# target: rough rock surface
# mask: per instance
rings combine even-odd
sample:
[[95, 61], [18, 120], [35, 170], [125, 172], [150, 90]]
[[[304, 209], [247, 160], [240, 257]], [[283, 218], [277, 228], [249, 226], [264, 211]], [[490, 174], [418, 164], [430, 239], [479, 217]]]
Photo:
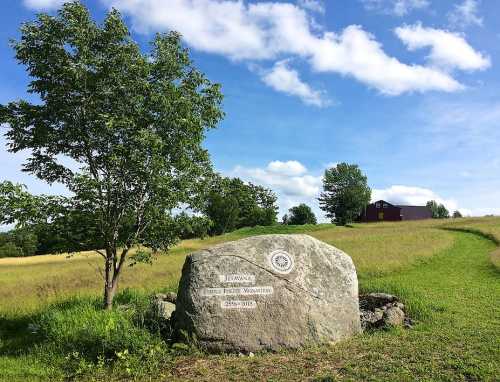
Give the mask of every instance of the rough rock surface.
[[389, 308], [385, 310], [383, 318], [384, 318], [386, 325], [393, 326], [400, 326], [404, 324], [405, 314], [403, 310], [396, 306]]
[[201, 346], [210, 351], [251, 352], [262, 350], [277, 350], [283, 348], [294, 348], [313, 343], [335, 342], [361, 332], [358, 299], [358, 283], [355, 269], [350, 257], [334, 247], [306, 235], [264, 235], [227, 243], [194, 253], [187, 257], [183, 269], [177, 297], [174, 327], [178, 336], [182, 333], [194, 335]]
[[413, 322], [405, 313], [405, 307], [396, 296], [384, 293], [371, 293], [369, 294], [361, 295], [359, 298], [360, 314], [361, 325], [363, 329], [374, 329], [392, 326], [403, 326], [410, 328]]
[[170, 292], [169, 294], [156, 294], [153, 298], [152, 304], [155, 311], [155, 315], [160, 318], [167, 320], [171, 318], [172, 315], [176, 308], [176, 304], [172, 301], [173, 298], [175, 302], [175, 293]]

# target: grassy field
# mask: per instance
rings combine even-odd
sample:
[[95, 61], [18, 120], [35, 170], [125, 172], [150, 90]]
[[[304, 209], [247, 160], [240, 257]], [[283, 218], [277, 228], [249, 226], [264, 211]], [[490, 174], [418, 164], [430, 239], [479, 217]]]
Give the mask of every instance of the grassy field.
[[[451, 229], [457, 229], [470, 232], [482, 234], [483, 235], [497, 244], [497, 246], [500, 246], [500, 228], [499, 219], [496, 217], [486, 217], [488, 218], [474, 219], [461, 219], [455, 224], [451, 225]], [[496, 267], [500, 269], [500, 248], [499, 248], [490, 254], [491, 261]]]
[[[344, 250], [353, 258], [360, 277], [398, 270], [450, 246], [453, 241], [451, 233], [436, 229], [436, 222], [414, 222], [401, 225], [392, 223], [356, 225], [352, 228], [328, 225], [289, 227], [283, 226], [242, 229], [226, 235], [199, 240], [185, 240], [165, 255], [159, 255], [153, 265], [141, 264], [125, 270], [120, 285], [121, 289], [129, 287], [145, 291], [164, 290], [176, 290], [185, 256], [192, 251], [226, 241], [234, 240], [253, 235], [272, 233], [306, 233]], [[51, 302], [76, 295], [89, 296], [100, 294], [102, 286], [102, 258], [94, 252], [84, 252], [68, 258], [67, 254], [37, 256], [26, 258], [10, 258], [0, 259], [0, 311], [20, 310], [27, 312]], [[22, 299], [23, 305], [17, 304]]]
[[[160, 256], [153, 266], [143, 265], [127, 270], [120, 287], [125, 290], [118, 298], [118, 303], [132, 308], [130, 313], [119, 309], [109, 314], [98, 309], [101, 282], [98, 269], [101, 258], [89, 253], [79, 254], [69, 259], [62, 255], [0, 260], [0, 376], [7, 380], [63, 379], [67, 378], [98, 379], [194, 380], [198, 381], [245, 380], [277, 381], [282, 380], [457, 380], [469, 381], [495, 380], [500, 373], [500, 307], [500, 272], [494, 266], [495, 240], [500, 234], [500, 218], [355, 225], [351, 227], [317, 226], [252, 228], [209, 239], [184, 241], [167, 255]], [[401, 296], [418, 324], [411, 330], [391, 330], [361, 335], [341, 344], [274, 354], [259, 354], [252, 358], [231, 356], [209, 356], [184, 347], [169, 347], [152, 334], [143, 315], [148, 294], [162, 290], [175, 290], [185, 255], [194, 250], [221, 242], [258, 234], [304, 232], [342, 249], [353, 257], [363, 291], [384, 291]], [[28, 329], [29, 323], [38, 323], [42, 329], [42, 334], [31, 334]], [[111, 352], [103, 358], [94, 349]], [[122, 338], [118, 335], [125, 330], [131, 334]], [[74, 327], [86, 329], [77, 333]], [[115, 359], [111, 365], [106, 357]]]

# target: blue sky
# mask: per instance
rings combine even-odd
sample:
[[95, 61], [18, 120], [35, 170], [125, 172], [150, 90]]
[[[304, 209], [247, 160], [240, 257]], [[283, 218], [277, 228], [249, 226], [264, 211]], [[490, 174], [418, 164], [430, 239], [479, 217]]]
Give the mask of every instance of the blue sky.
[[[500, 61], [500, 2], [489, 0], [335, 0], [243, 1], [221, 0], [83, 0], [96, 19], [101, 21], [109, 7], [115, 6], [124, 15], [134, 38], [146, 50], [154, 32], [173, 30], [181, 32], [196, 64], [211, 80], [222, 84], [226, 117], [217, 130], [210, 132], [206, 141], [216, 169], [227, 175], [236, 176], [271, 188], [279, 194], [280, 215], [296, 203], [307, 202], [321, 218], [316, 199], [321, 189], [321, 175], [326, 167], [342, 161], [357, 163], [367, 175], [375, 199], [382, 198], [395, 203], [420, 204], [434, 198], [469, 215], [500, 214], [500, 79], [498, 65]], [[0, 3], [0, 104], [26, 96], [27, 75], [14, 59], [8, 40], [17, 37], [20, 23], [34, 19], [36, 12], [54, 13], [64, 0], [24, 0]], [[7, 153], [4, 139], [0, 138], [0, 180], [8, 179], [26, 184], [33, 193], [64, 193], [62, 186], [49, 186], [20, 171], [24, 156]]]

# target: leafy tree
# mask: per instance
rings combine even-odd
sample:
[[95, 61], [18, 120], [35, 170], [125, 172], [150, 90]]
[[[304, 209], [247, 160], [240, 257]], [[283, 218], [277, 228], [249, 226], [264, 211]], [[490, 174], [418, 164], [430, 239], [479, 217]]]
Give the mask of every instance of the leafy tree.
[[461, 218], [464, 216], [457, 210], [456, 209], [453, 213], [453, 218]]
[[437, 219], [441, 219], [448, 218], [450, 217], [449, 212], [443, 204], [438, 204], [435, 200], [431, 200], [426, 203], [426, 206], [431, 210], [432, 214], [432, 218]]
[[9, 241], [4, 241], [0, 246], [0, 258], [11, 257], [22, 257], [23, 255], [22, 249], [17, 246], [13, 241], [7, 240]]
[[370, 201], [371, 197], [371, 190], [367, 184], [367, 178], [361, 171], [358, 166], [354, 164], [340, 163], [335, 167], [325, 170], [323, 181], [323, 191], [320, 195], [320, 208], [326, 212], [326, 216], [340, 225], [344, 225], [355, 220]]
[[213, 190], [208, 196], [207, 201], [207, 205], [205, 211], [210, 220], [213, 222], [210, 232], [211, 235], [218, 235], [235, 230], [238, 225], [239, 216], [240, 212], [237, 199], [231, 195], [224, 195]]
[[12, 239], [16, 246], [21, 249], [22, 256], [26, 257], [27, 256], [31, 256], [35, 255], [37, 248], [38, 242], [37, 235], [27, 229], [16, 229], [11, 232]]
[[184, 211], [175, 217], [178, 229], [178, 235], [181, 239], [202, 238], [206, 237], [213, 223], [210, 219], [204, 216], [189, 215]]
[[305, 204], [299, 204], [298, 206], [292, 207], [289, 211], [289, 216], [287, 224], [294, 225], [317, 224], [316, 218], [313, 212], [309, 206]]
[[280, 224], [284, 225], [288, 225], [289, 223], [289, 219], [288, 214], [284, 214], [286, 215], [283, 215], [282, 219], [282, 223]]
[[232, 231], [239, 228], [259, 225], [266, 226], [275, 224], [277, 220], [277, 215], [276, 196], [269, 190], [263, 187], [244, 182], [238, 178], [229, 178], [217, 176], [213, 182], [211, 191], [206, 201], [205, 212], [213, 223], [211, 230], [211, 234], [221, 234]]
[[[223, 115], [221, 108], [222, 97], [219, 85], [211, 83], [191, 62], [188, 51], [182, 47], [179, 33], [156, 34], [149, 53], [143, 55], [116, 9], [109, 12], [102, 25], [96, 24], [85, 7], [77, 2], [65, 4], [56, 16], [38, 15], [36, 21], [22, 24], [20, 41], [13, 42], [17, 60], [26, 66], [30, 77], [29, 92], [39, 95], [39, 102], [17, 101], [0, 107], [0, 122], [8, 126], [6, 135], [11, 153], [29, 149], [31, 154], [24, 165], [24, 170], [50, 183], [59, 182], [67, 187], [72, 196], [53, 200], [55, 216], [62, 222], [84, 221], [103, 245], [98, 252], [104, 259], [104, 305], [110, 309], [122, 270], [133, 246], [147, 246], [155, 252], [168, 249], [178, 238], [175, 220], [170, 212], [183, 204], [195, 209], [201, 206], [203, 191], [212, 172], [208, 154], [202, 147], [205, 132], [215, 127]], [[148, 254], [139, 252], [134, 259], [150, 261]], [[37, 213], [45, 212], [39, 207]]]
[[21, 257], [32, 256], [35, 254], [37, 247], [37, 236], [32, 232], [26, 229], [15, 229], [11, 231], [0, 233], [0, 258], [5, 257]]

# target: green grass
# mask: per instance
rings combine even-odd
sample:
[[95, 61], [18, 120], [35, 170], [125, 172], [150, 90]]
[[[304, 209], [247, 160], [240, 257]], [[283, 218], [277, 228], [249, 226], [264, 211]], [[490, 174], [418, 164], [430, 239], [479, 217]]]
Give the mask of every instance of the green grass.
[[[100, 280], [95, 269], [100, 259], [92, 254], [80, 254], [69, 260], [58, 256], [0, 261], [0, 380], [40, 380], [69, 378], [103, 380], [143, 379], [150, 380], [236, 381], [247, 380], [287, 381], [292, 380], [431, 380], [464, 381], [495, 380], [500, 373], [500, 307], [500, 272], [490, 262], [489, 254], [495, 251], [495, 244], [491, 239], [500, 225], [500, 218], [355, 225], [341, 228], [328, 225], [293, 227], [256, 227], [205, 240], [191, 240], [183, 242], [151, 267], [142, 265], [137, 270], [127, 269], [117, 301], [121, 308], [108, 313], [100, 310]], [[175, 290], [185, 255], [194, 250], [226, 241], [258, 234], [304, 232], [339, 247], [351, 255], [356, 266], [362, 291], [383, 291], [400, 295], [418, 324], [411, 330], [397, 329], [362, 335], [336, 345], [271, 354], [259, 354], [252, 358], [226, 355], [218, 356], [200, 354], [181, 346], [171, 347], [159, 339], [158, 330], [147, 317], [148, 295], [159, 290]], [[33, 335], [27, 329], [30, 322], [39, 325], [40, 331]], [[45, 285], [52, 285], [52, 292], [36, 295], [36, 291], [49, 289]], [[442, 228], [466, 230], [476, 233], [451, 231]]]
[[[500, 245], [500, 220], [496, 217], [487, 217], [489, 218], [460, 219], [450, 226], [451, 229], [455, 229], [472, 232], [479, 233], [490, 239], [498, 245]], [[500, 248], [491, 253], [490, 256], [491, 262], [500, 270]]]
[[[333, 347], [327, 346], [295, 352], [259, 356], [244, 360], [231, 356], [192, 357], [179, 360], [171, 375], [180, 380], [214, 381], [219, 380], [308, 380], [330, 377], [334, 380], [378, 380], [383, 381], [402, 380], [493, 381], [500, 375], [499, 326], [500, 309], [498, 302], [500, 295], [499, 274], [488, 261], [488, 252], [494, 248], [493, 244], [472, 234], [458, 234], [454, 246], [440, 253], [426, 263], [405, 271], [366, 280], [360, 286], [365, 291], [386, 291], [401, 296], [418, 322], [413, 330], [393, 330], [363, 335]], [[194, 365], [186, 369], [185, 364]]]

